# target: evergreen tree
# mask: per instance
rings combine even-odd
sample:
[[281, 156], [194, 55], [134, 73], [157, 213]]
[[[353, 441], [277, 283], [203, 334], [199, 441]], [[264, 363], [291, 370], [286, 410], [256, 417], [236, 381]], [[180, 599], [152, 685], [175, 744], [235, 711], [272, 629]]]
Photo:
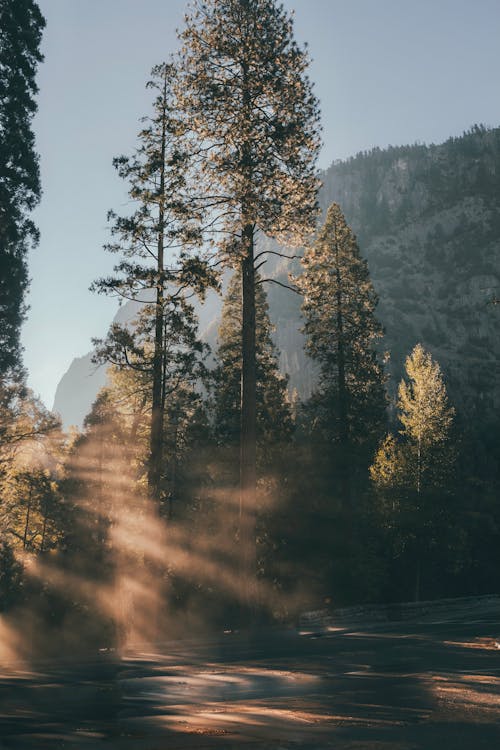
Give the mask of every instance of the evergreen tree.
[[[164, 381], [168, 390], [163, 415], [163, 454], [160, 490], [160, 511], [172, 519], [174, 505], [179, 506], [178, 499], [187, 502], [188, 486], [195, 494], [204, 482], [197, 461], [197, 456], [205, 451], [209, 438], [208, 418], [198, 386], [201, 377], [205, 375], [204, 367], [196, 367], [192, 350], [187, 359], [185, 373], [178, 371], [174, 380], [170, 376]], [[118, 441], [122, 451], [127, 451], [127, 464], [131, 472], [130, 481], [140, 493], [148, 463], [148, 421], [147, 416], [151, 409], [151, 372], [143, 367], [139, 369], [112, 366], [108, 372], [109, 386], [101, 391], [91, 413], [84, 422], [87, 426], [101, 400], [108, 416], [117, 425], [107, 439]]]
[[[217, 443], [223, 446], [238, 446], [240, 429], [241, 371], [241, 333], [242, 305], [241, 274], [238, 270], [232, 277], [225, 297], [219, 333], [215, 368], [212, 374], [213, 388], [213, 408], [214, 430]], [[289, 440], [292, 430], [291, 409], [287, 394], [287, 379], [279, 371], [277, 351], [272, 339], [272, 327], [269, 317], [266, 295], [257, 275], [256, 298], [256, 379], [257, 403], [256, 419], [257, 443], [261, 450], [263, 459], [265, 451], [268, 463], [270, 459], [269, 450]]]
[[401, 424], [401, 441], [389, 434], [381, 441], [370, 470], [372, 480], [380, 487], [406, 486], [419, 495], [432, 487], [444, 486], [449, 477], [450, 463], [454, 453], [449, 449], [455, 410], [450, 406], [440, 366], [424, 348], [418, 343], [405, 361], [407, 380], [401, 379], [398, 390], [398, 419]]
[[38, 241], [38, 232], [29, 215], [39, 200], [41, 191], [39, 177], [38, 157], [35, 151], [32, 120], [36, 110], [35, 96], [38, 90], [35, 80], [37, 67], [43, 58], [39, 50], [42, 33], [45, 23], [38, 6], [33, 0], [0, 0], [0, 378], [20, 364], [19, 338], [21, 325], [25, 312], [24, 296], [28, 285], [27, 252]]
[[[240, 517], [246, 524], [241, 529], [242, 568], [252, 582], [256, 568], [255, 550], [257, 397], [255, 279], [256, 267], [255, 238], [258, 231], [277, 239], [296, 240], [312, 228], [316, 214], [316, 159], [319, 147], [317, 102], [306, 74], [308, 57], [294, 41], [292, 19], [275, 0], [193, 0], [181, 38], [184, 45], [181, 52], [183, 75], [178, 97], [195, 142], [206, 157], [200, 163], [200, 194], [213, 215], [211, 230], [219, 230], [221, 256], [235, 268], [240, 268], [242, 279], [240, 475]], [[244, 595], [248, 602], [253, 598], [251, 582]]]
[[34, 443], [44, 439], [60, 427], [60, 420], [49, 412], [30, 390], [15, 381], [9, 383], [0, 389], [0, 488], [2, 479], [12, 466], [18, 454], [27, 443]]
[[48, 470], [37, 467], [27, 469], [20, 469], [11, 473], [3, 488], [4, 501], [1, 508], [0, 521], [3, 533], [12, 546], [24, 552], [44, 552], [57, 547], [61, 537], [64, 518], [64, 509], [56, 476], [51, 474]]
[[424, 553], [429, 551], [433, 544], [440, 546], [451, 522], [448, 500], [455, 454], [452, 437], [454, 410], [449, 403], [443, 378], [439, 365], [418, 343], [405, 361], [406, 378], [401, 381], [398, 391], [398, 418], [402, 427], [399, 441], [390, 434], [380, 444], [370, 470], [371, 477], [382, 503], [382, 510], [386, 523], [396, 536], [397, 546], [410, 558], [415, 574], [415, 599], [420, 598], [422, 568]]
[[148, 484], [152, 498], [159, 499], [163, 454], [163, 425], [166, 399], [173, 379], [183, 379], [201, 347], [195, 340], [195, 321], [193, 308], [188, 299], [194, 289], [202, 295], [208, 283], [215, 284], [215, 279], [201, 260], [187, 252], [200, 240], [196, 222], [200, 217], [190, 203], [187, 175], [190, 168], [190, 159], [182, 139], [182, 131], [173, 100], [173, 83], [176, 73], [172, 65], [164, 64], [154, 68], [148, 86], [156, 92], [152, 117], [144, 119], [145, 126], [139, 134], [140, 144], [133, 158], [122, 156], [113, 160], [119, 175], [130, 182], [129, 194], [137, 208], [131, 215], [120, 217], [110, 211], [110, 217], [114, 222], [111, 233], [118, 239], [105, 249], [125, 256], [115, 267], [115, 276], [98, 280], [92, 287], [98, 291], [147, 304], [133, 329], [114, 324], [104, 342], [98, 342], [97, 359], [125, 367], [148, 370], [151, 375], [151, 409], [150, 452], [148, 464]]
[[307, 351], [319, 365], [319, 383], [310, 403], [314, 424], [322, 439], [331, 445], [338, 462], [344, 501], [349, 501], [354, 470], [365, 469], [385, 422], [384, 374], [377, 355], [376, 346], [383, 332], [375, 316], [377, 297], [370, 279], [366, 261], [361, 257], [356, 240], [337, 204], [332, 204], [328, 210], [325, 222], [314, 245], [306, 250], [302, 261], [303, 273], [295, 282], [304, 296], [303, 308]]
[[449, 466], [445, 456], [453, 420], [454, 410], [449, 403], [442, 374], [438, 363], [433, 360], [431, 355], [423, 349], [422, 344], [417, 344], [410, 355], [406, 358], [405, 367], [408, 380], [401, 380], [398, 391], [398, 416], [402, 426], [401, 433], [405, 441], [412, 483], [419, 494], [426, 485], [443, 484]]

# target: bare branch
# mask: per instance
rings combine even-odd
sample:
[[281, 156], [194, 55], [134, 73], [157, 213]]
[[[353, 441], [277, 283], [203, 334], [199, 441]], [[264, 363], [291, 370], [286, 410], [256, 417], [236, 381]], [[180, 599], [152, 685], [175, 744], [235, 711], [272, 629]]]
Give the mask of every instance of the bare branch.
[[301, 292], [297, 289], [289, 285], [283, 283], [275, 279], [269, 278], [265, 278], [256, 281], [256, 285], [259, 284], [267, 282], [276, 284], [284, 288], [294, 292], [300, 296], [302, 296], [302, 292]]
[[258, 259], [262, 256], [266, 254], [270, 254], [275, 255], [279, 257], [291, 260], [294, 259], [299, 259], [303, 256], [297, 255], [288, 255], [277, 251], [269, 250], [263, 250], [256, 254], [254, 260]]

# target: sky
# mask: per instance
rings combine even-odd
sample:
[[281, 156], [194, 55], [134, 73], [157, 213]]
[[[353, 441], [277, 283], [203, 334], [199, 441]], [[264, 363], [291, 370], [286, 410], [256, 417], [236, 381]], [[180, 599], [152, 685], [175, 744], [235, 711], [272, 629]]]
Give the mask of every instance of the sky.
[[[182, 27], [186, 0], [37, 0], [47, 22], [42, 48], [45, 58], [38, 75], [39, 94], [34, 129], [40, 160], [43, 197], [33, 216], [41, 232], [41, 244], [30, 254], [30, 310], [22, 332], [29, 386], [51, 408], [57, 384], [74, 358], [85, 355], [91, 348], [91, 338], [104, 336], [117, 308], [117, 302], [88, 291], [93, 280], [108, 273], [117, 259], [101, 250], [109, 238], [106, 217], [108, 210], [127, 211], [126, 185], [113, 170], [112, 157], [133, 152], [140, 118], [150, 112], [151, 94], [144, 88], [151, 68], [177, 50], [176, 28]], [[416, 143], [439, 143], [479, 122], [492, 127], [500, 126], [500, 98], [497, 91], [500, 74], [500, 0], [326, 0], [286, 0], [285, 7], [295, 13], [295, 36], [301, 44], [307, 42], [312, 60], [309, 73], [321, 104], [324, 142], [320, 160], [321, 167], [371, 148]]]

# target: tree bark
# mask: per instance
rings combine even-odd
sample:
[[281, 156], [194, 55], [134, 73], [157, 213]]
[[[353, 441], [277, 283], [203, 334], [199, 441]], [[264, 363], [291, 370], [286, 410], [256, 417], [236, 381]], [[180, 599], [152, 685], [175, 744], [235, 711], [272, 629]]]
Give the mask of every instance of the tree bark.
[[241, 382], [241, 419], [240, 442], [240, 538], [242, 558], [242, 571], [245, 603], [251, 610], [254, 604], [256, 568], [256, 396], [256, 324], [255, 299], [254, 238], [254, 229], [252, 224], [246, 224], [243, 229], [242, 236], [245, 254], [242, 263], [242, 359]]
[[162, 365], [163, 343], [163, 292], [159, 283], [157, 291], [155, 322], [155, 343], [153, 365], [152, 408], [150, 442], [150, 459], [148, 477], [148, 484], [151, 497], [158, 503], [160, 496], [160, 491], [163, 450], [163, 419], [162, 396]]
[[338, 245], [336, 243], [336, 278], [337, 284], [336, 297], [337, 333], [338, 400], [339, 435], [340, 455], [339, 469], [342, 500], [345, 509], [351, 509], [351, 486], [349, 446], [349, 426], [348, 422], [347, 391], [345, 365], [344, 318], [342, 299], [342, 280], [340, 271]]
[[30, 485], [29, 490], [27, 511], [25, 521], [25, 525], [23, 539], [23, 550], [26, 550], [27, 544], [27, 539], [29, 527], [30, 516], [32, 501], [32, 489]]
[[[163, 367], [164, 345], [163, 335], [164, 311], [164, 267], [165, 179], [166, 125], [166, 113], [164, 109], [162, 124], [161, 149], [161, 163], [158, 212], [157, 247], [157, 279], [155, 313], [155, 333], [153, 363], [152, 406], [150, 442], [150, 458], [148, 476], [148, 485], [150, 496], [157, 504], [160, 500], [161, 486], [161, 476], [163, 457], [163, 432], [164, 412], [163, 383]], [[163, 101], [166, 102], [166, 78], [164, 84]]]

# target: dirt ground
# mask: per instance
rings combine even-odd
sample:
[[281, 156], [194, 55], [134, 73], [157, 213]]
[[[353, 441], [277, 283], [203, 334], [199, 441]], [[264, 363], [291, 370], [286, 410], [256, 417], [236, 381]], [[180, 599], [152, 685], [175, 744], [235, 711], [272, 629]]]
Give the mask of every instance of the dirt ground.
[[0, 750], [52, 750], [81, 748], [87, 750], [187, 750], [211, 748], [261, 750], [326, 750], [443, 750], [495, 750], [500, 747], [500, 611], [446, 620], [337, 629], [320, 634], [302, 635], [293, 630], [248, 634], [225, 634], [204, 643], [182, 641], [138, 647], [126, 655], [105, 652], [85, 660], [15, 665], [3, 670], [0, 682]]

